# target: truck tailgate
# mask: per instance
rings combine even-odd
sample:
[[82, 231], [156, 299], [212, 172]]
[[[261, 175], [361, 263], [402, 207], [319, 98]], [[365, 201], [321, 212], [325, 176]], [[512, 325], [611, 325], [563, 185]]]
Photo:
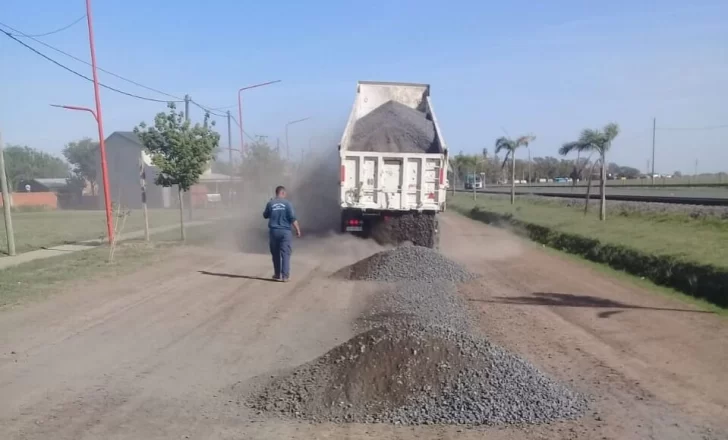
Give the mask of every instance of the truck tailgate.
[[441, 154], [417, 154], [361, 152], [347, 151], [342, 153], [341, 178], [341, 195], [342, 207], [384, 210], [416, 210], [439, 211], [445, 199], [444, 168], [445, 156]]

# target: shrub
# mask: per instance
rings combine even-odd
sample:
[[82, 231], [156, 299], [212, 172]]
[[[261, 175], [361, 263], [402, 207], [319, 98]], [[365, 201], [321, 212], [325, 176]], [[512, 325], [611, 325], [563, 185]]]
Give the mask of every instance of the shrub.
[[648, 279], [657, 284], [670, 287], [692, 296], [703, 299], [722, 307], [728, 307], [728, 271], [711, 265], [700, 264], [665, 255], [653, 255], [626, 246], [601, 243], [599, 240], [574, 234], [557, 231], [551, 228], [515, 219], [510, 215], [487, 211], [476, 207], [466, 213], [473, 219], [498, 226], [509, 225], [519, 233], [527, 236], [532, 240], [550, 247], [583, 257], [591, 261], [606, 264], [615, 269]]

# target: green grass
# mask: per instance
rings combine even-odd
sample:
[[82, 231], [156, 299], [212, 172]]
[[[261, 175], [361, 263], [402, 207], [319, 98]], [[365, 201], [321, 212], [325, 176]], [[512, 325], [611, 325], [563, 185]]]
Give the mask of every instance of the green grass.
[[473, 201], [470, 195], [458, 194], [449, 200], [449, 205], [457, 210], [464, 212], [471, 210], [476, 205], [483, 209], [501, 214], [511, 214], [515, 219], [548, 227], [557, 231], [570, 233], [599, 240], [601, 243], [625, 246], [655, 255], [676, 257], [682, 260], [728, 268], [728, 221], [692, 219], [685, 215], [671, 214], [643, 214], [631, 216], [610, 215], [608, 209], [606, 223], [598, 220], [598, 210], [592, 207], [588, 216], [583, 216], [583, 205], [574, 207], [531, 201], [517, 198], [515, 206], [510, 204], [507, 198], [478, 195], [477, 201]]
[[[104, 211], [89, 211], [55, 210], [53, 211], [17, 212], [12, 216], [15, 233], [16, 252], [21, 253], [66, 243], [71, 243], [105, 237], [106, 233], [106, 220]], [[149, 218], [150, 228], [169, 225], [179, 222], [179, 211], [175, 209], [149, 210]], [[131, 232], [143, 229], [143, 215], [141, 210], [134, 210], [128, 218], [123, 232]], [[7, 239], [3, 220], [0, 224], [0, 257], [7, 252]], [[196, 210], [194, 219], [201, 219], [206, 215], [206, 211]]]
[[[116, 250], [113, 264], [107, 262], [109, 249], [106, 245], [61, 256], [34, 261], [0, 271], [0, 309], [28, 301], [39, 300], [56, 293], [62, 292], [80, 280], [93, 280], [117, 276], [129, 273], [163, 260], [170, 250], [183, 244], [178, 241], [179, 233], [176, 230], [155, 234], [152, 244], [141, 241], [132, 241], [120, 243]], [[188, 237], [187, 245], [204, 245], [214, 234], [216, 229], [215, 224], [190, 227], [187, 231]]]

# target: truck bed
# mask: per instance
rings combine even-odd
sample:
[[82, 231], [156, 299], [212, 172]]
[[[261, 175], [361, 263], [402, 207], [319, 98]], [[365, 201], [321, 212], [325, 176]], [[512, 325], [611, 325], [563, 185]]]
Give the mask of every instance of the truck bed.
[[[339, 147], [341, 164], [341, 207], [349, 209], [399, 211], [423, 211], [438, 212], [444, 209], [447, 185], [447, 148], [442, 136], [429, 96], [429, 85], [419, 84], [360, 81], [357, 86], [357, 94]], [[381, 124], [372, 124], [369, 119], [362, 134], [362, 126], [356, 127], [359, 120], [377, 112], [385, 112]], [[361, 137], [366, 135], [368, 130], [377, 134], [361, 142]], [[382, 139], [380, 144], [372, 145], [372, 139]], [[422, 141], [414, 135], [433, 138]], [[421, 151], [414, 147], [415, 143], [421, 145]], [[428, 131], [426, 123], [431, 127], [432, 133]], [[401, 121], [391, 121], [401, 116]], [[406, 106], [405, 111], [400, 110], [401, 106]]]

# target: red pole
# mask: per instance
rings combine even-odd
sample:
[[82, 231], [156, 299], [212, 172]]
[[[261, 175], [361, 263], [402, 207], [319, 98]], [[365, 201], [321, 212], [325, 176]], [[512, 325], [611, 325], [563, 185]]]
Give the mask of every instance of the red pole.
[[110, 190], [108, 176], [108, 172], [104, 133], [103, 128], [103, 121], [96, 61], [91, 6], [91, 0], [86, 0], [86, 12], [87, 18], [91, 59], [94, 88], [96, 115], [99, 137], [103, 187], [104, 189], [105, 208], [106, 214], [108, 239], [110, 244], [112, 243], [114, 234]]
[[244, 149], [243, 127], [242, 112], [242, 106], [241, 95], [244, 88], [240, 88], [238, 92], [238, 96], [239, 124], [240, 137], [241, 147], [241, 153]]
[[244, 151], [244, 137], [243, 139], [244, 133], [243, 129], [242, 108], [242, 102], [241, 95], [244, 90], [260, 87], [281, 82], [281, 80], [274, 80], [276, 81], [271, 81], [244, 87], [239, 89], [238, 94], [239, 121], [240, 134], [241, 146], [241, 151]]

